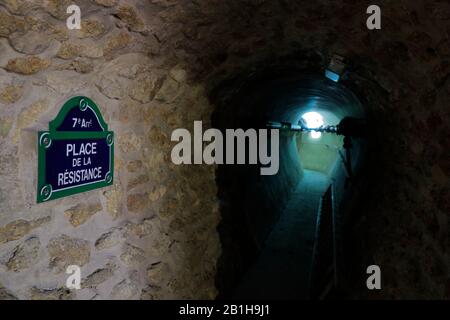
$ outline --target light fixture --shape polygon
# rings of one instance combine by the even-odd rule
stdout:
[[[325,72],[326,77],[331,80],[335,82],[338,82],[340,78],[339,74],[333,72],[327,69]]]
[[[330,63],[325,71],[325,76],[329,79],[335,82],[338,82],[340,78],[343,74],[346,67],[345,61],[344,63],[345,58],[337,54],[334,54],[331,59]]]
[[[324,123],[322,115],[316,112],[308,112],[302,115],[302,117],[306,124],[307,128],[312,129],[321,127]],[[311,138],[316,139],[320,138],[322,134],[320,133],[322,132],[315,131],[311,131]]]

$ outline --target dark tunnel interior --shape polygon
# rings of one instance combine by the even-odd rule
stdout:
[[[280,137],[280,165],[278,173],[272,176],[260,176],[258,165],[242,165],[220,166],[216,173],[221,205],[222,221],[219,227],[223,249],[216,280],[220,298],[300,299],[312,298],[313,256],[318,211],[322,196],[332,185],[338,227],[337,234],[344,234],[351,217],[352,208],[356,206],[358,196],[356,190],[361,188],[368,152],[369,138],[352,138],[351,161],[353,176],[349,184],[343,156],[343,137],[332,133],[296,132],[281,132]],[[313,69],[273,68],[247,74],[222,83],[212,91],[211,100],[220,107],[213,116],[213,126],[220,128],[264,128],[266,120],[272,120],[296,123],[308,112],[317,113],[325,125],[337,125],[345,116],[363,119],[368,123],[369,117],[359,97],[350,89],[351,81],[334,82],[324,76],[324,70],[320,68]],[[342,236],[340,246],[343,253],[338,262],[341,268],[345,268],[345,260],[354,258],[345,249],[346,236]],[[345,281],[343,276],[341,288],[345,288]]]

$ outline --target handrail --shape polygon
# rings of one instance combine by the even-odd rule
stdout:
[[[333,184],[330,185],[322,197],[319,204],[313,250],[313,257],[311,267],[309,293],[311,299],[323,299],[338,285],[337,270],[337,263],[336,254],[337,250],[336,243],[336,223],[334,189]]]

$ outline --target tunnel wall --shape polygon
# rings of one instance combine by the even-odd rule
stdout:
[[[246,199],[246,210],[247,222],[252,233],[255,242],[258,248],[262,247],[267,236],[274,224],[282,213],[284,208],[296,186],[303,175],[301,164],[297,151],[295,136],[291,134],[282,134],[280,137],[280,157],[279,162],[280,166],[277,174],[272,176],[264,176],[260,177],[256,176],[251,180],[247,182],[248,196]]]
[[[355,267],[354,247],[355,239],[350,235],[355,221],[360,221],[362,213],[358,207],[358,202],[365,198],[367,175],[367,171],[371,168],[367,166],[368,158],[368,144],[366,138],[352,138],[351,158],[352,176],[348,181],[349,176],[344,163],[339,156],[332,170],[330,182],[333,188],[335,241],[336,259],[336,274],[338,286],[343,293],[351,292],[355,288],[352,273],[363,273]],[[344,156],[345,150],[341,149]]]

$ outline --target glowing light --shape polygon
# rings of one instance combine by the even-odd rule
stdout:
[[[318,128],[319,127],[323,125],[324,125],[323,116],[316,112],[310,112],[303,114],[303,116],[302,117],[306,123],[306,126],[310,129]],[[311,138],[316,139],[320,138],[321,136],[321,132],[313,131],[312,130],[311,134]]]
[[[321,132],[312,131],[311,134],[310,134],[313,139],[317,139],[321,137]]]
[[[336,73],[327,69],[325,72],[325,76],[331,80],[335,82],[338,82],[340,77],[339,74]]]

